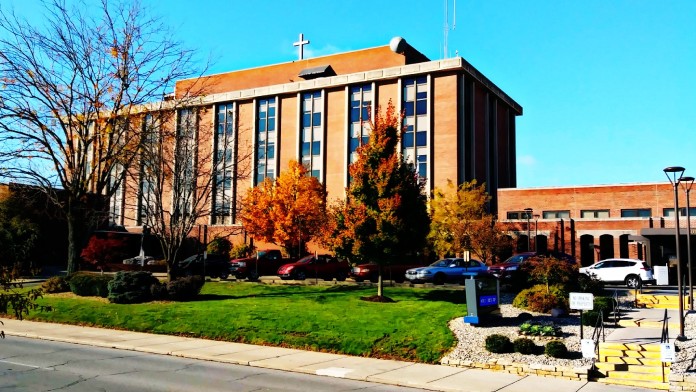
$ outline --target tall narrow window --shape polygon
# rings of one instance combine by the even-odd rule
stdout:
[[[276,98],[260,99],[257,104],[257,117],[256,152],[257,156],[256,175],[256,184],[262,183],[265,178],[275,179],[276,162],[275,158],[276,132]]]
[[[123,187],[124,167],[120,164],[116,164],[113,168],[111,172],[109,189],[113,189],[114,191],[113,195],[111,196],[109,208],[110,222],[115,225],[123,225],[123,197],[124,185]]]
[[[403,83],[403,87],[404,131],[402,142],[402,152],[406,161],[413,164],[420,179],[424,181],[428,179],[429,155],[428,136],[430,124],[428,105],[428,81],[426,76],[421,76],[416,78],[404,79]]]
[[[350,108],[349,131],[349,147],[350,159],[349,163],[355,162],[357,158],[356,150],[360,146],[368,143],[371,129],[369,125],[370,114],[369,112],[372,105],[373,95],[370,83],[365,85],[356,86],[350,87]]]
[[[301,162],[308,170],[310,174],[321,181],[322,177],[323,165],[322,145],[323,137],[322,117],[323,107],[322,92],[302,93],[301,143],[301,152],[300,154]]]
[[[196,114],[193,109],[188,108],[179,110],[178,115],[176,152],[175,157],[175,165],[174,192],[173,196],[174,208],[174,219],[191,214],[191,207],[195,193],[195,173],[194,162],[196,158],[195,154],[196,142],[195,138],[196,118]]]
[[[234,104],[228,104],[218,105],[217,109],[216,128],[214,144],[215,152],[215,180],[214,197],[213,224],[233,224],[235,221],[235,197],[234,186],[235,164],[236,157],[235,150],[235,140],[236,136]]]
[[[146,225],[151,214],[155,213],[156,201],[157,177],[160,165],[160,153],[159,148],[160,132],[158,120],[151,114],[147,114],[144,119],[143,124],[143,137],[141,155],[138,209],[138,225]]]

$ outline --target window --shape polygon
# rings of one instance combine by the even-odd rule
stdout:
[[[123,204],[124,200],[123,196],[124,186],[123,188],[124,169],[121,164],[115,164],[111,172],[109,189],[113,189],[114,192],[110,200],[109,211],[110,221],[115,225],[123,225]]]
[[[350,158],[349,163],[355,162],[357,158],[356,150],[360,146],[368,143],[371,129],[369,124],[370,114],[370,110],[372,103],[372,88],[370,84],[350,87],[350,108],[349,131],[349,148]]]
[[[663,216],[666,217],[674,217],[674,208],[664,208],[663,211]],[[690,207],[689,210],[689,216],[696,216],[696,207]],[[682,207],[678,210],[680,210],[680,216],[686,216],[686,211],[687,211],[685,207]]]
[[[323,134],[322,120],[323,108],[322,92],[302,93],[301,143],[300,159],[302,163],[313,177],[322,180],[323,160],[322,148]]]
[[[191,214],[191,207],[195,193],[195,170],[194,166],[196,143],[195,137],[196,121],[196,114],[193,109],[188,108],[179,110],[178,115],[176,143],[174,187],[173,186],[174,219]]]
[[[591,219],[592,218],[609,218],[610,214],[609,215],[609,210],[582,210],[581,213],[581,218]]]
[[[543,211],[542,215],[544,220],[545,219],[561,219],[566,218],[566,219],[570,218],[570,211],[568,210],[560,210],[558,211]]]
[[[148,215],[155,213],[156,199],[157,174],[159,165],[159,144],[160,136],[159,123],[152,114],[147,114],[144,119],[143,124],[143,148],[141,154],[140,176],[137,223],[139,225],[146,225],[148,222]]]
[[[275,156],[276,134],[276,98],[270,98],[268,99],[260,99],[257,104],[256,144],[256,184],[260,184],[266,178],[274,179],[276,163]]]
[[[236,135],[235,110],[234,103],[218,105],[217,109],[216,124],[216,130],[214,140],[214,154],[215,179],[214,183],[213,204],[212,224],[231,224],[235,223],[235,191],[234,186],[236,154],[235,153],[235,141]]]
[[[531,212],[519,211],[510,211],[508,212],[507,213],[507,219],[510,220],[519,220],[517,219],[525,220],[529,218],[529,219],[533,219],[532,213]]]
[[[428,178],[429,156],[429,139],[430,123],[428,105],[428,95],[429,87],[426,75],[416,78],[404,79],[403,86],[403,104],[404,116],[403,121],[404,127],[404,131],[402,139],[402,151],[405,161],[413,164],[420,179],[424,181]]]
[[[621,212],[621,218],[640,217],[650,217],[652,216],[651,211],[651,209],[647,208],[644,208],[640,209],[622,209]]]

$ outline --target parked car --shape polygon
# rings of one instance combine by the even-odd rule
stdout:
[[[414,268],[407,270],[404,277],[412,283],[422,283],[431,282],[436,285],[443,284],[447,282],[462,283],[464,279],[473,275],[483,274],[488,272],[488,267],[483,263],[474,259],[467,261],[461,258],[449,258],[436,261],[427,267]]]
[[[575,264],[576,262],[575,258],[568,254],[559,252],[553,252],[545,254],[538,252],[523,252],[512,256],[507,259],[502,263],[496,264],[489,267],[489,273],[498,278],[508,280],[512,278],[514,273],[519,270],[523,263],[532,257],[539,256],[549,256],[568,261],[570,263]]]
[[[410,263],[408,264],[395,264],[382,266],[382,278],[386,280],[390,279],[398,283],[403,283],[405,280],[405,274],[408,269],[423,267],[426,263]],[[379,271],[379,265],[375,263],[367,263],[354,266],[351,271],[350,275],[357,283],[368,280],[374,283],[378,283]]]
[[[231,260],[231,273],[238,279],[247,279],[251,281],[258,280],[259,276],[271,275],[275,275],[282,265],[291,263],[297,260],[292,258],[283,258],[280,250],[273,249],[271,250],[260,250],[255,257],[237,259]]]
[[[189,257],[178,262],[176,268],[176,274],[182,276],[190,276],[195,275],[208,276],[212,278],[216,278],[227,279],[230,274],[230,264],[229,257],[225,255],[220,255],[208,254],[204,262],[202,254],[197,254]]]
[[[350,265],[345,261],[341,261],[334,257],[329,255],[310,255],[301,259],[296,262],[283,265],[278,269],[277,274],[281,279],[285,280],[289,279],[302,280],[309,278],[320,278],[326,280],[331,280],[335,278],[338,281],[344,281],[347,277],[350,271]]]
[[[643,283],[654,283],[654,279],[652,270],[646,262],[638,259],[618,258],[606,259],[587,267],[580,268],[580,273],[594,277],[605,282],[624,282],[628,288],[640,288]]]

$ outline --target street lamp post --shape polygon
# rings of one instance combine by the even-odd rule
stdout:
[[[686,177],[682,176],[680,182],[683,186],[686,194],[686,205],[687,227],[687,260],[688,274],[689,296],[689,307],[690,311],[694,311],[693,296],[692,274],[691,251],[691,227],[690,220],[691,222],[690,205],[690,191],[693,185],[695,178],[690,176]]]
[[[533,212],[533,208],[526,208],[524,209],[527,221],[527,251],[531,251],[530,242],[530,234],[531,236],[530,227],[530,219]]]
[[[676,166],[674,167],[668,167],[663,170],[673,187],[674,192],[675,230],[675,241],[677,264],[678,303],[679,309],[679,335],[677,336],[677,340],[685,340],[684,330],[683,299],[683,292],[681,271],[680,248],[680,238],[678,196],[679,181],[681,180],[685,168]]]
[[[535,248],[534,246],[535,252],[538,252],[538,245],[537,241],[538,233],[538,221],[540,217],[540,215],[538,214],[534,214],[535,224],[535,242],[534,240]]]

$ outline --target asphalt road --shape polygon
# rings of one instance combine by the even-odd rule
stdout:
[[[316,391],[416,391],[416,389],[404,388],[364,382],[236,365],[225,364],[167,356],[16,337],[10,336],[0,341],[0,390],[33,392],[46,391],[141,391],[145,392],[154,391]]]

